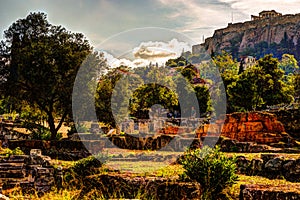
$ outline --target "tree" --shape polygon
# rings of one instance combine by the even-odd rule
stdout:
[[[292,101],[293,100],[292,96],[292,92],[287,89],[288,87],[283,81],[284,76],[284,72],[279,67],[279,59],[275,58],[270,54],[262,58],[258,61],[258,64],[262,69],[261,73],[271,76],[270,77],[268,81],[272,85],[264,92],[263,97],[266,104],[267,105],[274,105],[282,103],[288,103]]]
[[[190,82],[194,79],[192,78],[195,78],[197,74],[197,68],[194,66],[192,65],[190,65],[185,67],[181,70],[181,74]]]
[[[298,103],[299,102],[300,92],[300,74],[295,74],[293,81],[294,91],[294,95],[297,99]]]
[[[284,71],[285,75],[293,74],[299,67],[297,63],[297,61],[294,56],[295,55],[288,54],[284,54],[283,53],[282,58],[279,64],[280,69],[282,69]]]
[[[170,77],[168,77],[169,68],[159,67],[151,67],[147,69],[147,74],[145,78],[143,78],[144,83],[139,86],[133,93],[130,105],[131,114],[137,118],[148,118],[148,112],[151,107],[156,104],[160,104],[165,108],[171,111],[178,107],[178,95],[171,89],[175,89],[174,80]],[[142,69],[141,71],[145,70]],[[136,73],[139,74],[139,72]]]
[[[10,74],[5,84],[6,90],[6,95],[16,98],[21,102],[25,102],[29,105],[37,108],[41,111],[46,114],[47,121],[51,134],[51,139],[55,139],[58,131],[64,122],[71,117],[71,98],[73,86],[78,69],[88,54],[91,53],[92,48],[82,34],[78,33],[72,33],[68,31],[63,27],[50,24],[47,20],[46,14],[38,12],[39,13],[30,13],[26,18],[17,20],[5,32],[4,36],[6,40],[3,48],[7,48],[11,61],[8,67]],[[55,119],[59,119],[56,125]]]
[[[229,70],[237,73],[238,71],[238,63],[233,59],[232,55],[225,51],[222,51],[222,53],[213,58],[213,61],[218,68],[221,74]]]
[[[238,76],[236,80],[229,85],[227,89],[228,99],[228,106],[230,109],[230,111],[250,111],[260,107],[265,103],[263,97],[263,95],[270,86],[271,88],[271,83],[267,81],[271,78],[271,77],[260,72],[263,70],[258,66],[253,66],[253,67],[246,69],[243,73]]]
[[[108,70],[108,66],[105,58],[103,53],[94,52],[94,53],[89,54],[82,64],[78,73],[76,77],[76,81],[74,85],[72,97],[73,119],[75,123],[79,126],[80,122],[85,121],[91,121],[95,120],[95,104],[94,106],[95,94],[97,89],[97,85],[100,78],[102,73],[103,74]]]
[[[277,58],[273,58],[272,55],[266,55],[265,57],[260,59],[257,66],[254,66],[247,69],[237,77],[237,79],[229,85],[227,89],[227,93],[229,98],[229,107],[234,111],[248,111],[263,108],[267,106],[274,105],[282,103],[290,103],[293,99],[293,90],[288,84],[283,81],[284,75],[283,77],[284,72],[279,68],[279,62]]]
[[[195,92],[197,97],[200,111],[201,114],[205,113],[211,109],[210,104],[210,98],[209,89],[205,86],[198,86],[194,87]]]

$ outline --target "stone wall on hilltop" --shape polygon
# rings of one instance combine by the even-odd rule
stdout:
[[[233,42],[235,43],[239,50],[240,53],[248,47],[254,47],[254,45],[264,41],[268,42],[269,44],[274,43],[279,44],[284,37],[285,32],[287,34],[288,38],[292,39],[295,45],[297,42],[298,38],[300,38],[300,14],[293,15],[285,15],[278,17],[274,18],[257,20],[249,21],[242,23],[237,23],[231,24],[230,22],[226,28],[216,30],[213,36],[206,39],[204,44],[198,45],[193,46],[193,53],[199,53],[201,47],[204,47],[208,53],[215,52],[219,52],[224,49],[231,47]]]

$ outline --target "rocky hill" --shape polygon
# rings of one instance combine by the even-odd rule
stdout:
[[[237,55],[234,56],[236,57],[244,52],[246,52],[250,49],[257,48],[257,45],[263,42],[269,47],[280,45],[285,45],[285,48],[289,48],[291,52],[299,51],[298,53],[300,56],[300,14],[293,15],[285,15],[269,18],[259,19],[248,21],[241,23],[229,23],[226,28],[216,30],[211,38],[207,38],[203,44],[193,46],[193,53],[195,54],[200,53],[200,50],[203,46],[207,52],[210,53],[214,52],[215,53],[225,50]],[[278,47],[282,50],[282,46]]]

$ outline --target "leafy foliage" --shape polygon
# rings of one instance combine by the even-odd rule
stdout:
[[[280,104],[281,103],[290,103],[293,99],[293,87],[290,87],[288,83],[284,81],[284,72],[279,67],[279,61],[277,58],[273,58],[272,55],[267,55],[258,61],[258,65],[250,67],[236,77],[227,87],[227,93],[229,101],[229,105],[230,111],[249,111],[264,108],[267,106]]]
[[[203,188],[201,199],[210,200],[217,199],[224,189],[234,184],[237,180],[237,176],[235,173],[236,169],[235,160],[227,157],[224,153],[220,152],[220,148],[212,149],[207,146],[205,146],[201,149],[199,149],[188,151],[181,160],[181,162],[185,170],[185,174],[191,178],[201,184],[202,190]]]
[[[106,156],[102,154],[98,154],[96,155],[90,156],[77,161],[70,167],[68,169],[65,174],[64,178],[65,182],[66,182],[71,185],[74,183],[76,184],[74,185],[82,185],[77,183],[79,181],[81,181],[87,176],[98,173],[99,172],[99,168],[103,165],[104,161],[106,158]]]
[[[41,116],[45,116],[51,133],[51,139],[55,139],[59,129],[68,117],[71,117],[71,97],[73,84],[78,70],[83,61],[91,51],[91,48],[87,41],[81,33],[72,33],[60,26],[56,26],[49,23],[46,18],[46,14],[42,13],[31,13],[24,19],[20,19],[13,23],[5,32],[4,36],[6,40],[2,44],[2,52],[5,51],[10,57],[10,63],[8,66],[9,76],[4,86],[6,95],[16,99],[19,105],[28,105],[41,111]],[[55,125],[55,119],[59,117],[60,121]]]
[[[0,154],[1,155],[6,155],[8,157],[11,155],[25,155],[25,153],[19,148],[21,147],[18,147],[14,149],[13,150],[8,148],[1,149]]]

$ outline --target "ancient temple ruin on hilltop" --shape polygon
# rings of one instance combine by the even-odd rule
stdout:
[[[259,16],[251,15],[251,19],[252,21],[254,20],[258,20],[272,18],[282,16],[282,13],[279,13],[274,10],[270,10],[272,11],[263,11],[259,13]]]

